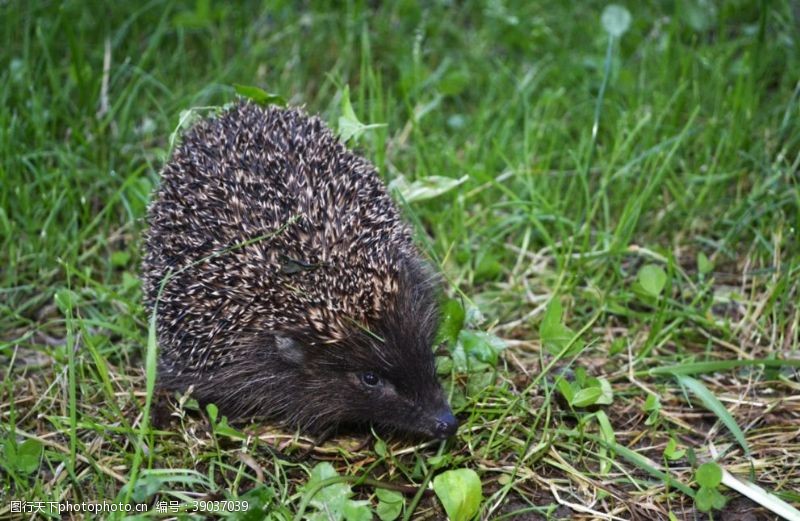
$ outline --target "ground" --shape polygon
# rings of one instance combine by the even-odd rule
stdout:
[[[318,2],[152,2],[9,2],[0,5],[0,298],[0,517],[28,518],[11,501],[112,502],[146,505],[151,517],[159,503],[191,510],[192,500],[250,500],[249,519],[340,518],[348,504],[350,520],[371,510],[408,519],[439,519],[445,515],[440,493],[461,490],[440,477],[450,470],[471,469],[479,477],[482,496],[476,516],[491,519],[707,519],[696,507],[719,491],[729,500],[714,519],[774,519],[776,515],[732,490],[695,475],[699,465],[709,461],[797,506],[800,501],[800,315],[799,180],[800,150],[800,10],[790,1],[623,2],[632,19],[600,2],[405,2],[348,2],[336,10]],[[235,424],[151,392],[154,374],[146,362],[155,352],[137,276],[147,200],[186,116],[234,101],[237,85],[257,86],[321,115],[335,130],[354,122],[343,108],[349,97],[356,119],[371,126],[348,142],[373,162],[387,182],[427,182],[419,198],[406,188],[394,192],[423,249],[446,278],[448,334],[439,347],[441,374],[462,425],[448,442],[420,444],[359,434],[338,436],[300,458],[310,440],[267,423]],[[334,471],[344,480],[310,496],[312,468],[316,481]],[[403,489],[405,497],[384,493],[386,486]]]

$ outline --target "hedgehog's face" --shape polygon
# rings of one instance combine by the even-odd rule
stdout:
[[[458,423],[449,406],[435,374],[434,357],[429,344],[420,349],[413,346],[414,340],[406,341],[404,346],[390,346],[387,340],[372,339],[366,342],[362,340],[356,344],[304,346],[298,343],[283,352],[287,359],[297,362],[298,395],[303,402],[296,404],[296,420],[301,426],[322,428],[333,424],[373,424],[381,430],[395,431],[432,438],[445,438],[455,433]]]
[[[353,400],[360,405],[350,411],[353,421],[374,423],[381,427],[441,439],[448,437],[456,432],[458,424],[438,384],[430,385],[428,391],[420,392],[405,384],[396,384],[391,378],[374,371],[350,372],[349,378],[353,393],[361,396]]]
[[[458,423],[449,406],[436,376],[430,347],[426,347],[428,356],[419,357],[409,361],[387,360],[379,355],[381,349],[386,349],[385,344],[378,344],[364,357],[357,357],[347,371],[344,392],[348,393],[350,405],[345,420],[362,423],[372,423],[384,428],[435,438],[445,438],[455,433]]]
[[[389,296],[379,318],[367,327],[353,327],[346,337],[331,343],[319,343],[312,337],[295,339],[282,357],[296,367],[296,395],[302,399],[291,413],[296,423],[302,426],[320,427],[327,424],[371,424],[390,430],[436,438],[445,438],[455,433],[458,425],[437,379],[432,348],[438,324],[437,298],[429,276],[421,262],[409,261],[402,264],[395,291]]]

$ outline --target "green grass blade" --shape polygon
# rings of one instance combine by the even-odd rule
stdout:
[[[684,387],[689,389],[702,402],[705,407],[716,415],[728,429],[742,448],[744,450],[745,456],[750,457],[750,449],[744,434],[731,414],[713,393],[700,381],[691,377],[682,375],[675,375],[679,383]]]
[[[667,472],[660,469],[659,466],[648,458],[634,451],[623,445],[612,441],[606,440],[599,436],[584,434],[584,436],[593,440],[605,446],[624,458],[637,467],[654,477],[659,479],[670,486],[675,488],[694,499],[695,491],[690,487],[678,481]]]
[[[130,472],[130,478],[129,485],[125,490],[125,494],[124,499],[126,503],[130,501],[136,484],[136,481],[143,458],[143,447],[149,432],[150,411],[156,378],[157,342],[156,326],[157,310],[157,301],[150,315],[148,323],[148,333],[145,357],[146,386],[146,394],[144,407],[137,440],[136,450]],[[152,450],[147,453],[153,454]]]
[[[786,367],[800,368],[800,360],[755,359],[750,360],[735,360],[713,361],[695,362],[652,368],[645,371],[637,372],[637,376],[682,375],[701,374],[725,371],[742,367],[762,366],[775,368]]]
[[[740,479],[723,468],[722,484],[738,492],[767,509],[784,518],[791,521],[800,521],[800,511],[790,505],[773,494],[754,484]]]

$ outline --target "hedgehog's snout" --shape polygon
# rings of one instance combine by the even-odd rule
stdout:
[[[459,424],[457,419],[453,414],[449,407],[439,412],[434,419],[434,426],[431,433],[437,438],[444,439],[451,436],[456,433]]]
[[[441,389],[434,397],[429,397],[417,416],[416,425],[418,433],[423,434],[428,437],[442,440],[454,435],[457,431],[459,423]]]

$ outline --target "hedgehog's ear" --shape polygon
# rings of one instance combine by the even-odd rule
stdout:
[[[275,334],[275,350],[279,357],[288,363],[296,365],[302,365],[304,361],[304,352],[300,343],[289,337],[281,334]]]

